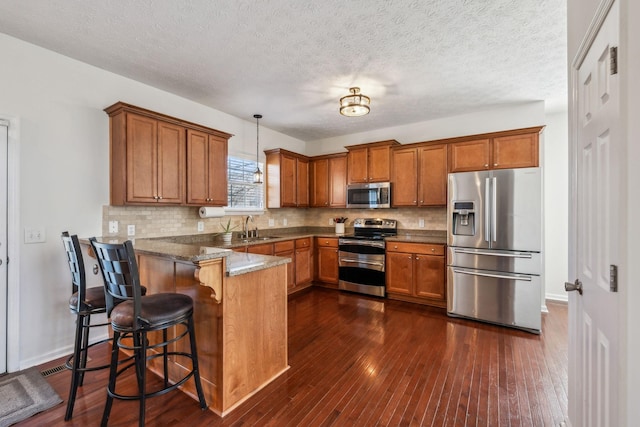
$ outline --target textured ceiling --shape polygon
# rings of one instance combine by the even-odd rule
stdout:
[[[3,0],[0,4],[0,31],[15,37],[251,121],[255,112],[263,114],[261,125],[306,141],[429,120],[515,103],[545,100],[548,110],[566,109],[567,95],[566,60],[566,0],[268,0],[183,0],[179,1],[125,0]],[[371,98],[371,114],[349,119],[338,114],[338,100],[354,85]]]

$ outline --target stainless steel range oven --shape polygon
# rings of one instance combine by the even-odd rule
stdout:
[[[384,238],[388,236],[395,236],[397,232],[397,222],[394,220],[378,218],[356,218],[354,222],[354,234],[344,236],[339,238],[339,289],[383,297],[385,296],[385,243]]]

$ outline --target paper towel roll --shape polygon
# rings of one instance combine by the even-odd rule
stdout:
[[[216,218],[223,217],[225,213],[224,208],[222,207],[200,207],[199,210],[199,216],[202,218]]]

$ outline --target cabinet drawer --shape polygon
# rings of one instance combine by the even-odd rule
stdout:
[[[422,254],[432,255],[443,256],[445,252],[444,245],[430,244],[415,243],[397,242],[388,242],[385,249],[389,252],[402,252]]]
[[[293,251],[294,247],[294,241],[292,240],[287,240],[289,241],[275,242],[274,245],[274,252],[276,253]]]
[[[295,240],[295,247],[297,248],[301,248],[310,247],[311,245],[311,239],[309,236],[308,238],[304,238],[298,239]]]
[[[317,237],[316,239],[316,243],[318,247],[331,247],[335,248],[338,247],[338,239],[334,238]]]

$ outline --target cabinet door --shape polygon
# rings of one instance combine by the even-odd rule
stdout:
[[[283,154],[282,153],[280,161],[280,175],[281,173],[280,181],[281,203],[281,207],[296,207],[297,193],[297,185],[296,168],[297,158]]]
[[[338,283],[338,249],[333,247],[319,247],[317,255],[318,263],[318,280],[325,283],[336,284]]]
[[[412,295],[413,287],[413,255],[409,253],[395,252],[386,252],[386,290],[390,293],[395,293],[408,295]]]
[[[295,254],[293,250],[277,252],[273,255],[291,258],[291,262],[286,264],[287,268],[287,290],[291,289],[295,287]]]
[[[297,248],[295,252],[295,285],[297,286],[311,282],[313,273],[312,263],[311,256],[311,250],[310,246],[305,248]]]
[[[419,167],[418,190],[418,206],[446,206],[447,202],[447,147],[445,144],[419,147]],[[395,186],[394,191],[398,188]]]
[[[219,206],[226,206],[228,203],[228,188],[227,165],[227,159],[228,143],[226,139],[212,135],[208,135],[208,142],[208,205]]]
[[[349,150],[347,157],[348,163],[348,183],[364,183],[368,182],[367,147],[354,149]]]
[[[400,150],[394,150],[392,156],[392,168],[393,172],[392,181],[393,188],[392,195],[392,200],[393,206],[417,206],[418,180],[418,153],[417,149],[402,149]]]
[[[297,185],[296,190],[296,206],[301,207],[309,207],[309,162],[301,159],[297,159],[296,166]]]
[[[538,133],[533,134],[529,134],[498,137],[493,139],[492,166],[495,169],[532,167],[537,167],[539,162]]]
[[[209,175],[208,151],[209,151],[208,135],[204,133],[188,129],[187,134],[187,203],[203,206],[209,203],[208,197]]]
[[[157,171],[158,177],[158,202],[170,204],[181,204],[185,202],[184,192],[185,180],[186,131],[183,127],[159,121],[157,129],[158,135],[157,149],[158,163]]]
[[[377,147],[372,147],[368,148],[368,182],[383,182],[390,181],[391,177],[390,164],[390,146],[379,146]]]
[[[449,144],[449,149],[450,163],[449,172],[453,172],[476,171],[489,169],[490,161],[490,139],[477,140],[453,143]]]
[[[126,164],[127,170],[127,202],[140,203],[155,203],[158,195],[157,182],[157,120],[130,113],[127,116],[127,160]]]
[[[318,159],[310,162],[310,205],[314,207],[326,207],[329,203],[329,159]]]
[[[444,301],[446,300],[445,291],[445,264],[444,257],[440,256],[433,256],[420,254],[416,254],[414,262],[415,295],[419,297],[424,297]]]
[[[347,173],[347,157],[346,154],[344,156],[329,158],[329,174],[328,178],[329,184],[329,205],[332,207],[346,207],[346,195]]]

